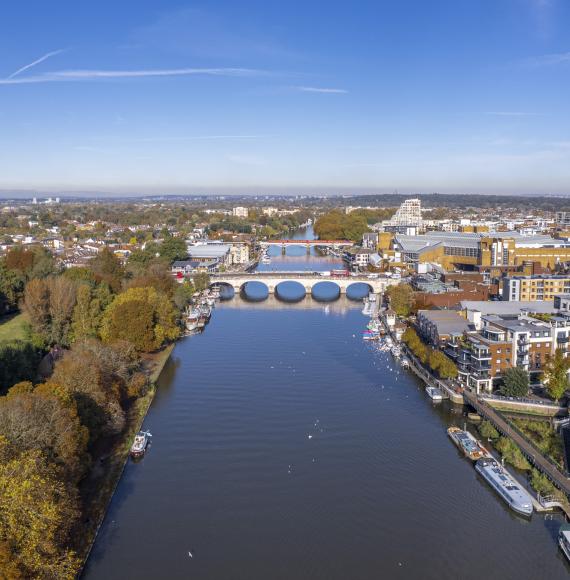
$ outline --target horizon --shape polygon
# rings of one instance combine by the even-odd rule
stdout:
[[[79,191],[110,195],[196,194],[215,191],[225,195],[278,191],[285,195],[317,190],[362,195],[399,192],[437,191],[443,194],[537,195],[570,193],[570,119],[567,95],[570,91],[570,46],[566,32],[570,23],[570,5],[560,0],[486,0],[467,6],[448,0],[361,3],[349,12],[341,2],[306,4],[294,1],[277,9],[257,0],[247,0],[238,7],[226,0],[205,4],[166,0],[157,8],[153,2],[125,2],[118,6],[105,0],[95,6],[78,8],[70,2],[34,6],[34,21],[29,20],[29,6],[12,5],[6,9],[1,41],[5,57],[0,68],[0,190],[66,193]]]

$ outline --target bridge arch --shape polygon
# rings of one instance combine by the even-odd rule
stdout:
[[[348,282],[346,286],[345,293],[348,293],[349,289],[354,289],[355,286],[362,286],[367,288],[367,293],[374,293],[375,291],[374,287],[369,283],[365,281],[359,280],[358,281]]]
[[[311,295],[316,300],[326,302],[338,299],[342,295],[342,290],[338,283],[333,280],[319,280],[314,282],[311,289]]]
[[[311,293],[311,285],[298,280],[288,280],[284,279],[275,284],[273,291],[275,296],[282,299],[286,299],[288,301],[298,301],[302,300]],[[286,296],[279,291],[280,286],[283,292],[283,285],[287,285],[292,291],[290,296]]]

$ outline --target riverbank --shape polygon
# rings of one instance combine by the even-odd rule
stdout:
[[[93,459],[93,464],[89,475],[80,487],[82,502],[85,507],[82,542],[76,547],[82,562],[80,574],[86,564],[116,489],[119,483],[128,460],[131,443],[135,435],[141,428],[156,393],[156,384],[176,345],[174,342],[158,352],[143,356],[142,365],[149,378],[149,387],[145,395],[137,399],[128,410],[127,425],[123,433],[105,448],[100,450]]]

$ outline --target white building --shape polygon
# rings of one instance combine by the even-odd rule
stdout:
[[[232,211],[232,215],[236,217],[243,218],[247,218],[248,216],[248,208],[244,207],[234,207]]]
[[[409,226],[413,225],[417,226],[421,226],[423,223],[421,212],[421,201],[418,199],[408,199],[403,202],[400,207],[390,221],[391,225],[402,226]]]
[[[229,260],[230,264],[234,265],[241,264],[247,264],[249,261],[249,248],[248,244],[242,243],[244,244],[232,244],[230,249]]]

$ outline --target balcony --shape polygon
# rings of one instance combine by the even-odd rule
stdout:
[[[473,350],[471,355],[473,359],[478,360],[489,360],[492,358],[489,350]]]
[[[570,337],[566,337],[560,336],[558,337],[557,338],[557,343],[560,344],[565,344],[569,342],[570,341]]]

